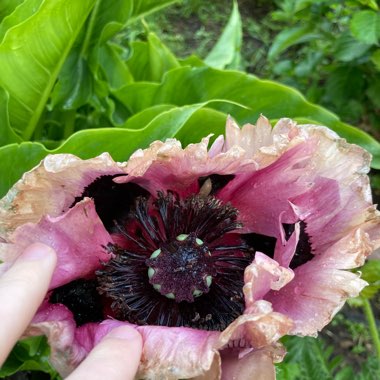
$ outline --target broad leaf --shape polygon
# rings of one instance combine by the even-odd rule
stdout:
[[[255,122],[261,113],[272,119],[287,117],[298,119],[306,119],[314,123],[328,126],[350,142],[359,144],[371,152],[374,156],[373,167],[380,167],[380,144],[364,132],[341,122],[338,117],[323,108],[307,102],[301,94],[293,89],[277,83],[265,80],[261,80],[251,75],[233,71],[224,71],[205,67],[195,68],[183,67],[168,72],[164,77],[162,83],[134,83],[126,86],[113,94],[124,104],[132,115],[155,105],[166,104],[171,104],[179,106],[205,102],[215,99],[219,99],[244,105],[246,108],[229,103],[212,103],[207,106],[225,113],[229,113],[241,123]]]
[[[352,33],[355,38],[364,43],[369,44],[377,44],[379,39],[380,33],[380,17],[378,13],[368,10],[364,10],[366,11],[361,11],[355,14],[354,15],[351,20],[350,27]]]
[[[349,33],[345,33],[340,36],[336,41],[335,48],[335,58],[340,61],[349,62],[353,60],[362,56],[370,49],[371,45],[363,43],[352,37]]]
[[[207,56],[204,61],[209,66],[219,69],[227,68],[237,69],[239,68],[240,60],[240,53],[242,42],[242,25],[237,2],[234,1],[231,15],[227,24],[220,37],[215,45]]]
[[[9,117],[12,128],[25,139],[30,139],[40,118],[59,72],[93,5],[95,0],[84,0],[80,1],[74,0],[46,0],[30,15],[30,4],[39,4],[39,0],[26,0],[17,10],[25,10],[24,21],[12,26],[7,32],[0,46],[0,64],[1,68],[0,85],[10,93],[9,108]]]

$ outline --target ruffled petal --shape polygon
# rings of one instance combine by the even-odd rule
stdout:
[[[148,149],[136,151],[131,157],[127,164],[126,170],[129,175],[126,179],[122,177],[115,179],[115,182],[120,183],[131,181],[140,185],[155,195],[158,190],[172,190],[183,196],[198,192],[199,188],[198,179],[213,174],[227,175],[232,174],[239,170],[244,171],[255,170],[256,164],[250,159],[245,159],[245,152],[243,148],[236,146],[233,147],[226,152],[216,152],[218,148],[214,148],[211,156],[208,151],[209,137],[196,144],[189,144],[186,148],[182,149],[181,143],[177,140],[173,139],[166,140],[166,142],[156,141],[150,145]]]
[[[253,351],[240,358],[235,354],[231,354],[231,353],[223,355],[222,362],[222,380],[253,380],[251,379],[260,380],[276,380],[276,373],[274,363],[276,354],[273,351],[279,351],[279,349],[275,347],[266,347],[262,349]]]
[[[93,200],[86,198],[78,203],[66,213],[57,217],[45,216],[37,223],[27,223],[17,228],[9,238],[9,242],[0,244],[0,258],[4,261],[12,261],[29,245],[35,242],[39,242],[47,244],[56,250],[58,258],[57,266],[53,276],[50,288],[54,288],[62,285],[79,278],[83,278],[93,275],[94,271],[100,267],[102,262],[108,261],[111,258],[104,248],[112,239],[104,227],[96,212]]]
[[[303,265],[295,270],[295,279],[279,291],[271,291],[265,298],[272,303],[274,310],[287,316],[294,321],[294,327],[291,331],[291,334],[316,336],[318,332],[331,321],[333,317],[341,308],[348,297],[356,297],[367,284],[365,281],[361,280],[357,274],[333,268],[325,268],[322,270],[314,265],[313,261]]]
[[[5,238],[20,225],[30,222],[36,223],[45,215],[58,216],[65,212],[74,202],[76,197],[81,195],[85,187],[102,175],[122,174],[124,164],[115,163],[107,152],[99,156],[88,160],[82,160],[72,154],[63,154],[49,155],[35,168],[28,172],[17,182],[0,202],[0,237]]]

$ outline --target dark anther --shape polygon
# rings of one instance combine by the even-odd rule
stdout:
[[[204,177],[200,177],[198,180],[199,186],[200,188],[204,184],[207,179],[210,179],[211,181],[212,186],[211,191],[209,195],[214,195],[220,190],[226,186],[230,181],[234,179],[235,175],[228,175],[212,174],[212,175]]]
[[[113,179],[122,175],[103,175],[95,180],[85,188],[81,196],[77,197],[76,198],[73,206],[85,197],[89,197],[94,199],[95,206],[97,213],[108,231],[113,229],[115,220],[119,221],[123,220],[128,213],[131,205],[133,205],[135,198],[139,196],[147,196],[148,192],[138,185],[133,183],[127,183],[119,184],[114,182]]]
[[[237,232],[242,226],[237,220],[238,211],[234,207],[211,196],[192,195],[183,200],[177,194],[169,191],[166,194],[159,192],[156,201],[139,198],[124,223],[118,226],[118,245],[110,244],[107,248],[114,256],[97,274],[99,284],[98,291],[109,299],[113,315],[119,319],[142,325],[185,326],[209,330],[223,330],[244,311],[244,296],[242,290],[244,283],[244,270],[252,262],[253,252],[241,239]]]
[[[273,237],[255,233],[251,233],[242,235],[241,236],[244,242],[245,241],[248,246],[253,247],[254,251],[258,251],[263,253],[272,258],[274,257],[274,253],[277,239]]]
[[[79,326],[89,322],[99,322],[103,320],[102,301],[96,289],[97,285],[97,280],[88,280],[80,279],[71,282],[54,290],[50,298],[50,302],[54,304],[60,303],[64,305],[73,313],[76,324]]]
[[[296,249],[296,251],[290,263],[290,268],[294,269],[306,263],[311,260],[314,256],[313,251],[312,253],[312,248],[309,235],[306,231],[308,227],[304,221],[300,221],[300,234],[298,243]]]
[[[307,226],[304,221],[300,221],[300,234],[299,239],[294,256],[293,257],[290,264],[290,268],[294,269],[299,266],[304,264],[312,259],[314,256],[311,245],[309,236],[306,231]],[[276,238],[264,235],[253,233],[241,235],[241,236],[248,246],[253,247],[254,250],[261,252],[272,258],[274,257],[275,248],[277,240]],[[283,225],[286,240],[288,240],[295,230],[295,224],[284,224]]]

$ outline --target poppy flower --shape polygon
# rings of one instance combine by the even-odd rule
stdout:
[[[63,376],[67,375],[109,330],[121,324],[131,324],[143,335],[144,347],[138,377],[150,379],[215,379],[249,379],[253,372],[265,379],[275,378],[273,361],[280,361],[284,353],[277,341],[284,334],[314,335],[329,322],[348,297],[356,296],[366,283],[348,269],[360,266],[380,241],[379,215],[372,203],[367,174],[371,157],[360,147],[349,144],[325,127],[299,125],[288,119],[281,119],[272,129],[267,119],[260,117],[256,125],[246,124],[241,130],[230,117],[227,122],[225,137],[219,136],[209,149],[209,136],[183,149],[176,139],[153,142],[148,149],[136,151],[126,163],[117,163],[106,153],[87,161],[65,154],[47,156],[40,165],[24,175],[0,202],[0,256],[5,263],[14,260],[26,245],[37,241],[50,245],[58,252],[58,263],[48,294],[28,330],[27,335],[46,334],[52,347],[51,361]]]

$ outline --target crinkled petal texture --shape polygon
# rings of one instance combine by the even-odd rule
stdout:
[[[182,198],[192,194],[211,195],[237,208],[243,228],[233,233],[263,235],[276,240],[274,251],[258,250],[251,264],[245,269],[244,282],[245,311],[223,331],[206,331],[183,327],[135,326],[144,338],[143,355],[138,377],[149,379],[231,379],[274,378],[273,361],[280,360],[283,353],[275,342],[285,334],[314,335],[329,322],[348,297],[356,296],[366,283],[347,270],[361,265],[372,250],[380,245],[380,216],[372,204],[367,174],[370,160],[369,154],[357,146],[348,144],[327,128],[309,125],[298,126],[290,119],[281,119],[272,130],[267,119],[261,116],[256,125],[246,124],[241,130],[230,117],[227,123],[226,137],[219,136],[210,148],[208,137],[183,149],[177,140],[155,141],[148,149],[135,152],[127,163],[117,164],[106,154],[84,161],[70,155],[48,156],[37,168],[25,174],[0,203],[0,259],[8,263],[14,260],[27,244],[38,241],[51,245],[58,252],[58,265],[51,285],[51,289],[81,278],[90,278],[111,256],[102,248],[113,241],[97,209],[97,200],[84,192],[85,188],[101,176],[116,176],[112,180],[115,184],[133,183],[155,198],[158,191],[174,191]],[[63,376],[71,372],[101,338],[111,329],[125,322],[107,318],[102,323],[88,323],[77,328],[71,311],[61,304],[50,304],[47,296],[26,334],[46,333],[52,346],[52,361]],[[300,244],[306,241],[310,249],[309,256],[304,259]],[[213,182],[217,174],[220,181]],[[293,230],[285,229],[292,224]]]

